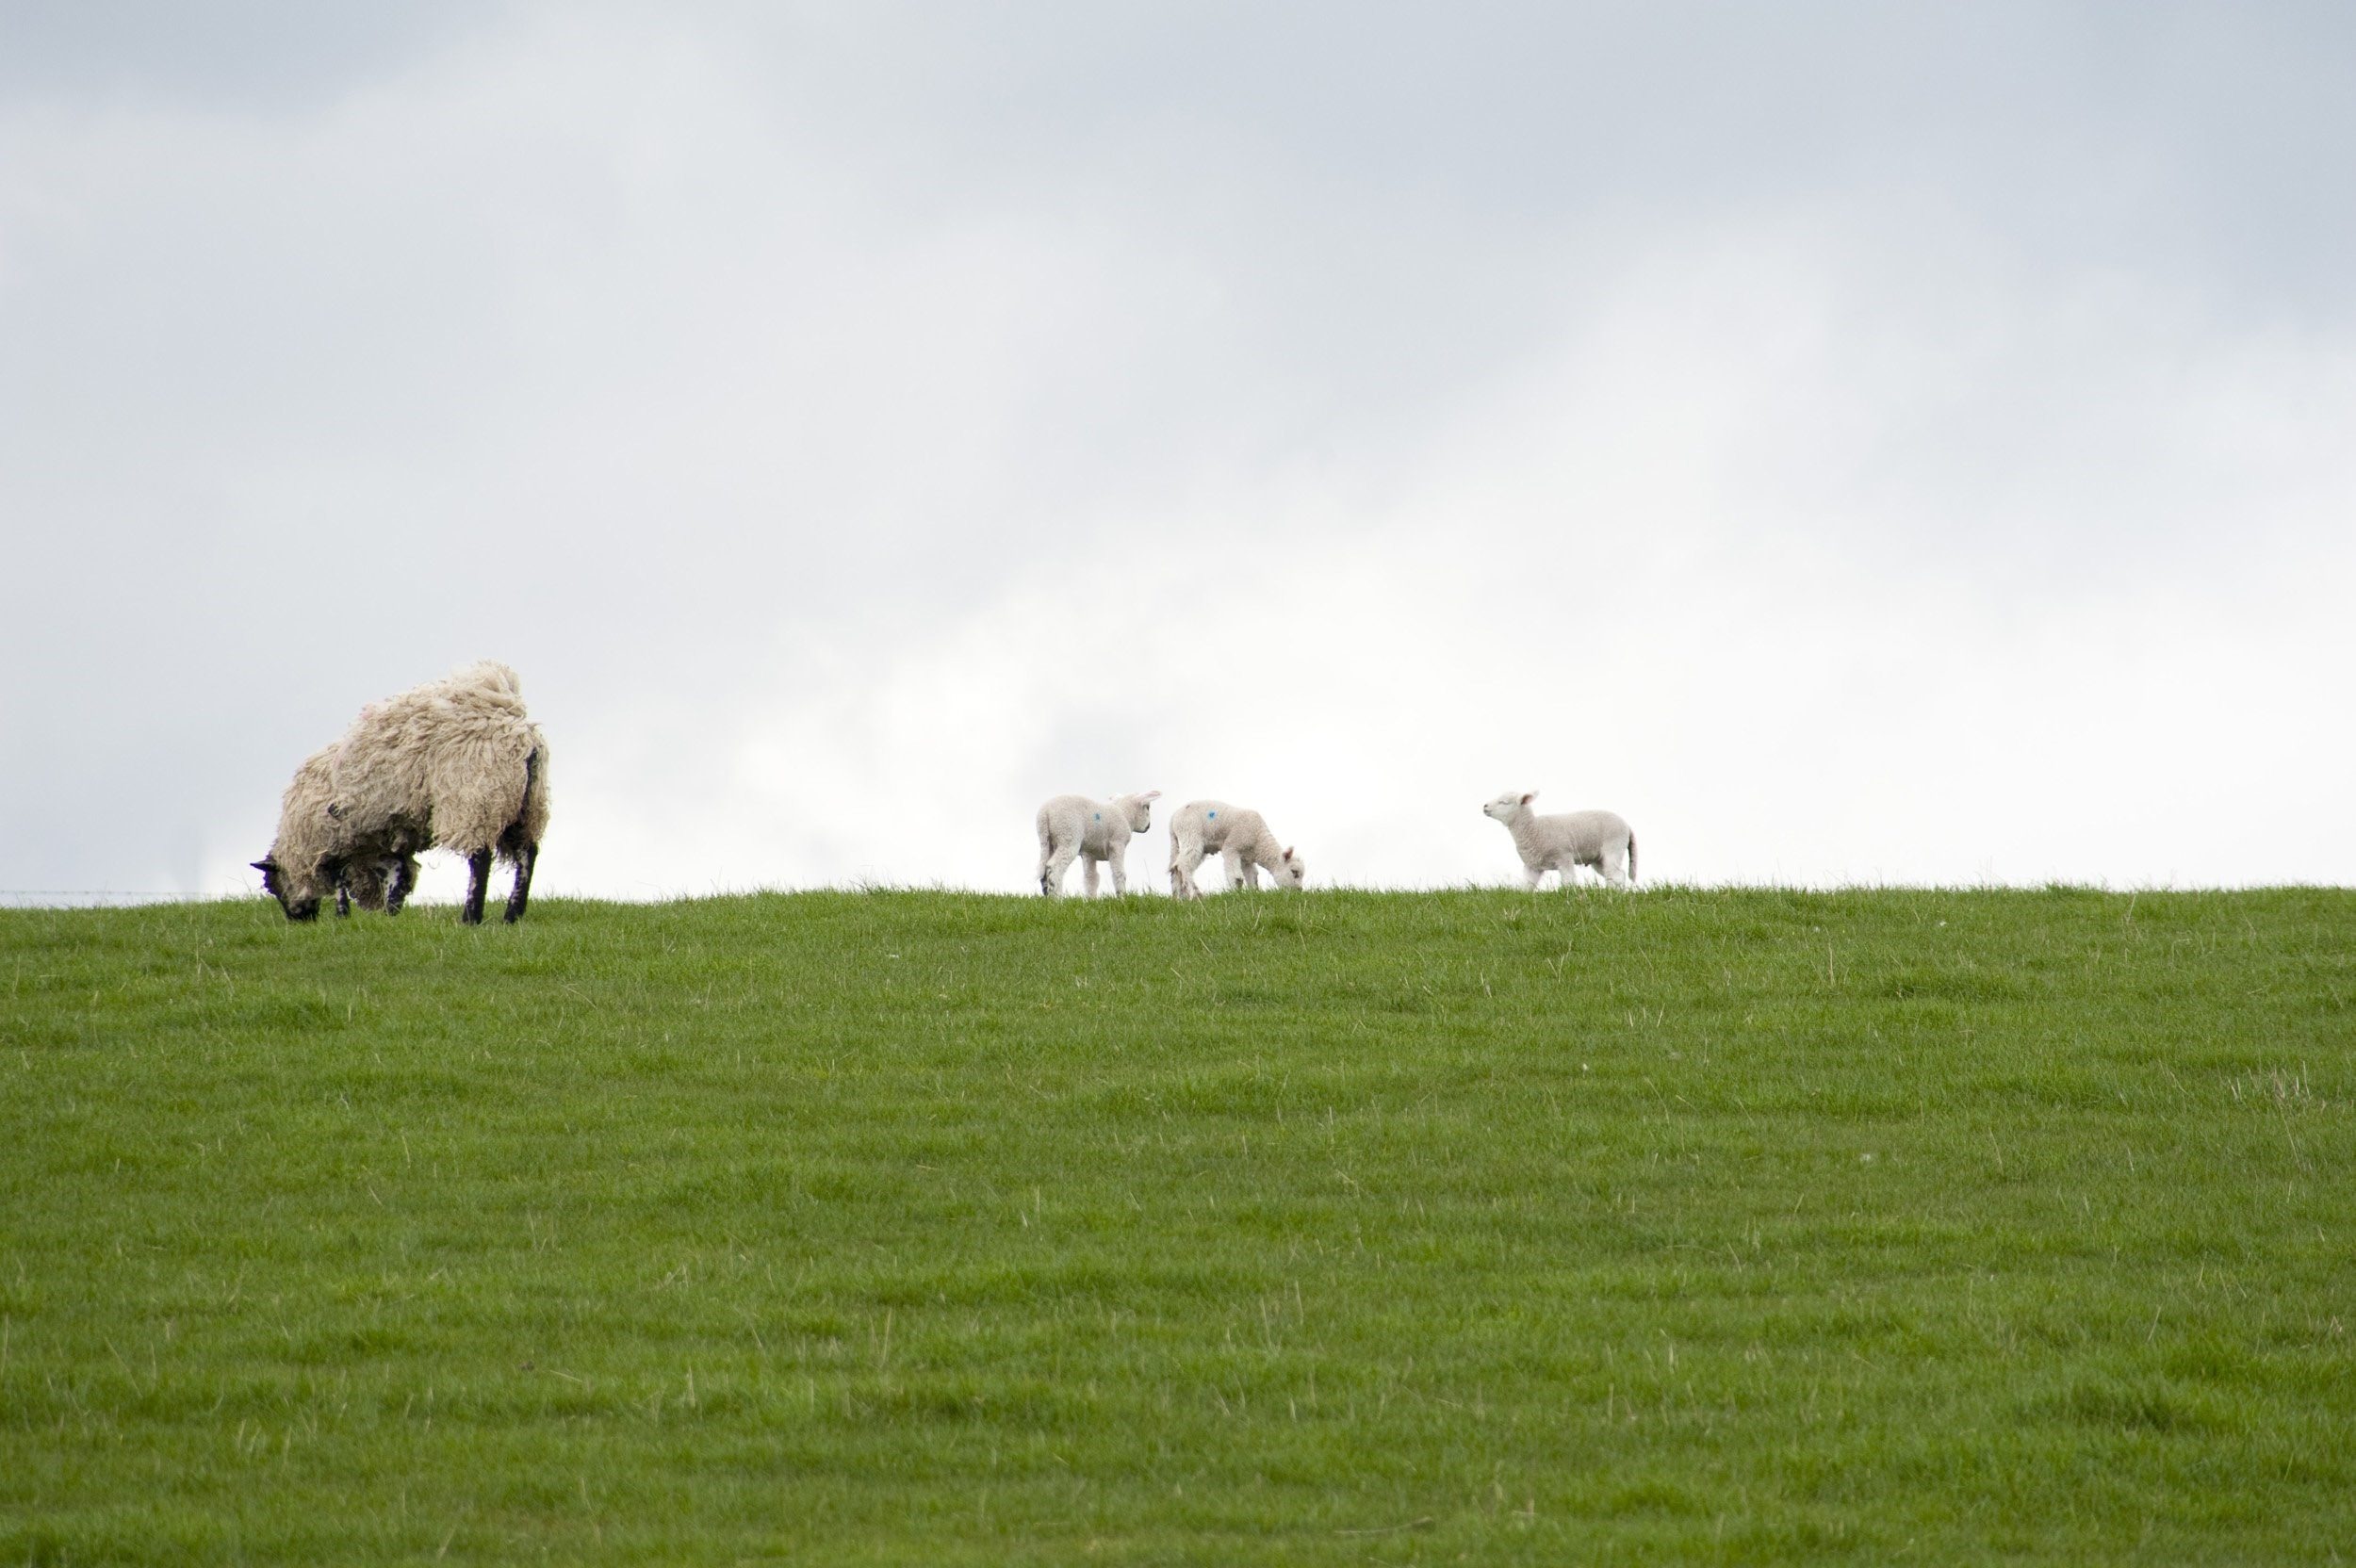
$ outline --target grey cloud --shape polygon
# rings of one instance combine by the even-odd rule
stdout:
[[[1676,799],[1694,875],[1852,870],[1806,822],[1782,860],[1710,825],[1705,785],[1645,773],[1624,719],[1658,698],[1689,712],[1642,743],[1697,771],[1737,767],[1727,732],[1806,774],[1816,737],[1751,718],[1725,692],[1834,725],[1905,699],[1872,680],[1873,639],[1951,638],[1901,662],[1961,712],[1999,714],[2033,645],[2091,685],[2135,679],[2053,628],[2150,629],[2168,602],[2218,636],[2272,624],[2307,695],[2329,692],[2331,641],[2297,587],[2343,572],[2350,373],[2347,213],[2318,184],[2355,141],[2347,19],[2334,8],[1857,7],[804,8],[216,10],[203,40],[157,10],[45,11],[0,74],[0,820],[36,825],[0,846],[0,885],[212,883],[258,847],[285,774],[366,699],[483,654],[514,661],[561,747],[577,858],[551,855],[550,884],[635,891],[752,879],[1000,874],[973,833],[938,858],[877,858],[862,801],[923,805],[964,779],[1021,848],[1034,790],[1250,787],[1314,817],[1327,761],[1371,772],[1415,727],[1351,672],[1354,646],[1387,642],[1416,656],[1383,668],[1493,773],[1569,772]],[[1522,755],[1483,739],[1482,648],[1498,629],[1540,680],[1642,655],[1645,690]],[[1401,849],[1414,791],[1506,786],[1417,773],[1333,808],[1342,867],[1441,880],[1481,862],[1478,836]],[[1300,729],[1203,702],[1187,640],[1261,652],[1270,708],[1303,710]],[[1953,874],[1896,820],[1874,830],[1892,874]],[[1579,585],[1597,555],[1642,572],[1616,605]],[[2095,872],[2131,876],[2154,864],[2114,843]],[[2280,736],[2255,743],[2273,767],[2314,760]]]
[[[496,13],[491,8],[450,0],[424,0],[395,6],[317,5],[296,0],[209,0],[200,8],[163,0],[12,0],[0,8],[0,93],[18,100],[136,102],[152,99],[215,111],[283,113],[316,109],[450,42]]]

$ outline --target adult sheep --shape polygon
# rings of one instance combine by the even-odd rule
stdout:
[[[331,799],[314,815],[314,792],[300,773],[284,804],[278,841],[264,860],[254,862],[290,920],[314,919],[323,893],[350,877],[354,865],[389,867],[386,909],[396,912],[414,884],[415,854],[428,847],[450,849],[468,860],[469,884],[461,920],[481,923],[494,858],[510,861],[515,870],[504,918],[520,920],[548,815],[548,746],[526,711],[514,670],[486,661],[368,707],[326,757]]]
[[[1627,821],[1608,810],[1586,810],[1541,816],[1529,808],[1537,792],[1509,792],[1484,805],[1483,813],[1507,826],[1524,866],[1527,888],[1536,890],[1546,871],[1557,870],[1561,887],[1570,888],[1574,866],[1591,865],[1614,887],[1630,887],[1636,875],[1636,842]]]
[[[1073,793],[1055,797],[1041,805],[1035,820],[1039,845],[1039,879],[1042,895],[1061,897],[1064,879],[1074,858],[1082,860],[1085,895],[1093,899],[1099,890],[1099,863],[1109,863],[1116,896],[1125,895],[1125,857],[1131,836],[1150,830],[1151,803],[1160,796],[1156,790],[1098,801]]]
[[[1173,897],[1199,898],[1203,895],[1193,874],[1209,853],[1222,856],[1228,887],[1258,888],[1258,871],[1268,869],[1279,888],[1298,890],[1305,886],[1305,863],[1293,847],[1283,846],[1256,810],[1233,807],[1222,801],[1195,801],[1184,806],[1171,819],[1170,878]]]

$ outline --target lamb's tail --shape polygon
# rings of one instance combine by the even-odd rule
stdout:
[[[1628,876],[1631,884],[1637,880],[1637,841],[1632,830],[1628,837]]]

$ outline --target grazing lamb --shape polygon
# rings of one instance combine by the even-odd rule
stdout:
[[[521,919],[548,812],[548,743],[526,714],[514,671],[487,661],[366,708],[338,743],[306,761],[284,800],[278,838],[269,857],[254,863],[291,921],[315,919],[322,895],[334,887],[341,911],[348,890],[368,908],[380,884],[386,911],[397,913],[415,883],[416,854],[426,847],[449,848],[468,859],[469,886],[462,920],[480,923],[494,856],[515,866],[505,919]],[[322,804],[319,773],[323,758],[326,788]]]
[[[1098,893],[1100,862],[1109,862],[1115,896],[1125,895],[1125,857],[1131,836],[1150,830],[1151,803],[1160,796],[1156,790],[1097,801],[1074,793],[1055,797],[1041,806],[1035,820],[1039,845],[1039,879],[1042,895],[1061,897],[1064,878],[1073,858],[1082,860],[1085,895],[1093,899]]]
[[[1505,793],[1483,806],[1483,813],[1506,825],[1524,865],[1527,887],[1535,891],[1546,870],[1558,871],[1562,888],[1570,888],[1575,865],[1594,866],[1613,887],[1631,887],[1636,874],[1636,843],[1630,827],[1620,816],[1606,810],[1588,810],[1541,816],[1529,809],[1536,792]]]
[[[1193,874],[1210,852],[1222,855],[1228,888],[1258,888],[1258,871],[1263,868],[1270,872],[1278,888],[1299,890],[1305,885],[1305,862],[1293,847],[1283,847],[1256,810],[1235,808],[1220,801],[1196,801],[1184,806],[1170,820],[1171,847],[1170,870],[1173,898],[1201,898]]]

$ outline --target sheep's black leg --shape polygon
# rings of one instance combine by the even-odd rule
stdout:
[[[494,851],[486,847],[472,854],[468,859],[469,874],[468,889],[462,913],[462,923],[469,924],[482,923]]]
[[[521,848],[515,858],[514,879],[504,917],[509,923],[521,919],[525,911],[533,869],[536,861],[537,845],[528,844]]]
[[[348,918],[351,910],[351,897],[348,878],[342,873],[338,873],[335,885],[336,898],[336,914],[338,918]]]
[[[417,870],[415,859],[404,854],[397,859],[391,880],[386,891],[385,910],[388,915],[397,915],[401,910],[409,892],[414,889]]]

